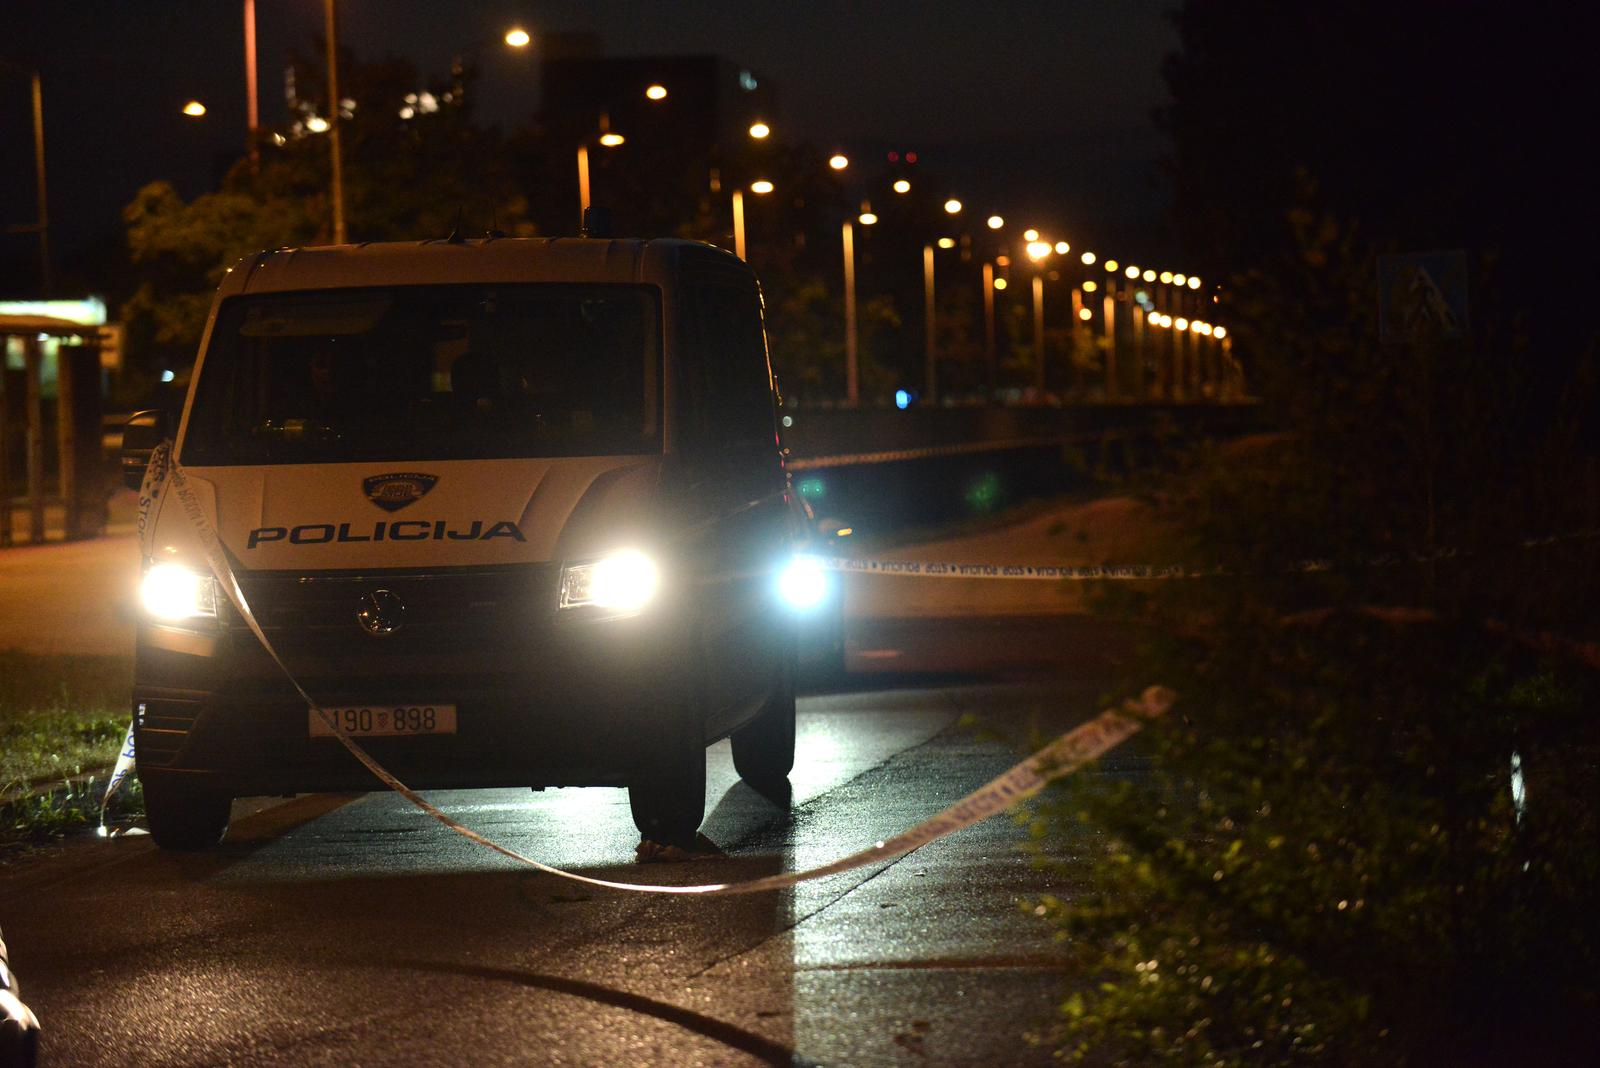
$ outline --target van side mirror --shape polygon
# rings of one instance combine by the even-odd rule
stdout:
[[[151,409],[134,413],[125,424],[120,452],[122,477],[125,485],[133,489],[139,489],[152,454],[158,446],[172,436],[172,421],[168,411],[161,409]]]

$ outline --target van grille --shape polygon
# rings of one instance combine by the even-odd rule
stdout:
[[[504,568],[306,573],[254,572],[239,575],[240,588],[265,633],[279,649],[314,648],[329,652],[353,643],[372,653],[381,645],[387,653],[419,648],[432,652],[506,644],[527,637],[529,630],[552,616],[556,597],[556,565],[542,564]],[[386,589],[404,605],[399,627],[391,634],[376,638],[364,631],[357,617],[370,594]],[[221,610],[225,626],[243,628],[243,622],[232,605],[224,601]]]

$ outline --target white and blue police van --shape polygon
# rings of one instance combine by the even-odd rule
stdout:
[[[625,785],[640,833],[663,844],[691,843],[704,813],[707,745],[728,737],[739,775],[760,788],[782,786],[794,762],[797,611],[825,598],[825,576],[794,551],[805,532],[778,441],[758,279],[740,259],[708,245],[679,240],[455,239],[261,252],[229,270],[213,305],[181,417],[147,411],[132,418],[124,435],[123,475],[148,490],[133,702],[136,755],[152,835],[163,848],[202,849],[222,839],[235,796],[377,788],[337,736],[341,730],[402,781],[417,789]],[[255,636],[204,554],[204,528],[213,530],[247,608],[282,663]],[[153,453],[180,465],[201,525],[148,465]]]

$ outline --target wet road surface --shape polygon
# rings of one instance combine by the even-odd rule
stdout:
[[[1038,892],[1071,893],[1071,887],[1036,871],[1015,850],[1023,834],[1008,818],[994,819],[901,858],[774,893],[710,900],[601,891],[524,869],[457,837],[391,794],[305,796],[240,818],[223,847],[209,855],[162,855],[144,838],[74,842],[0,867],[0,916],[26,998],[44,1025],[46,1063],[79,1065],[618,1064],[1050,1064],[1023,1036],[1046,1021],[1073,979],[1059,965],[1045,928],[1018,904]],[[1015,734],[1035,725],[1054,734],[1088,718],[1133,638],[1092,619],[858,621],[851,635],[852,674],[835,689],[801,697],[798,762],[787,809],[738,782],[725,742],[711,749],[706,835],[729,856],[680,865],[637,865],[625,790],[591,789],[433,792],[429,798],[466,824],[548,864],[620,880],[698,883],[749,878],[823,864],[914,825],[1011,765],[1019,755],[957,723],[965,714]]]

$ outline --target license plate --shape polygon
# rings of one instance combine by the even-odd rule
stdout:
[[[380,705],[331,708],[321,710],[334,719],[347,735],[359,737],[456,734],[456,706],[444,704],[395,706]],[[318,711],[309,711],[309,729],[311,737],[336,737],[335,732]]]

